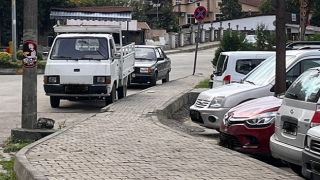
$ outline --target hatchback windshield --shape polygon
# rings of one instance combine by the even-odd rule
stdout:
[[[310,102],[317,102],[319,98],[320,80],[320,72],[317,70],[308,70],[299,77],[290,87],[287,92],[285,96],[287,98],[303,101]]]
[[[254,70],[254,71],[244,78],[243,82],[247,82],[256,85],[265,85],[269,83],[270,83],[270,81],[274,79],[275,73],[275,62],[276,56],[274,55],[262,62],[260,66]],[[291,64],[293,62],[291,62],[294,58],[296,56],[286,56],[286,64],[287,66]]]
[[[93,38],[61,38],[57,39],[54,46],[52,51],[51,58],[53,60],[59,60],[63,59],[72,60],[88,60],[93,59],[97,60],[102,59],[108,59],[109,55],[108,54],[108,49],[107,40],[103,38],[97,38],[91,37]]]
[[[146,60],[154,60],[155,62],[156,58],[155,51],[153,48],[142,48],[136,47],[135,50],[135,59]]]

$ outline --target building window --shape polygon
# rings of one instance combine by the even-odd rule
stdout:
[[[196,3],[195,4],[196,8],[197,7],[201,6],[201,4],[202,3],[198,2]]]
[[[176,4],[182,4],[182,0],[176,0]]]
[[[217,1],[216,3],[216,7],[219,8],[220,8],[222,2],[221,1]]]
[[[195,1],[193,0],[188,0],[188,3],[193,3]]]
[[[223,14],[215,14],[214,16],[214,20],[223,20],[224,18]]]
[[[195,24],[195,19],[194,14],[187,14],[187,24]]]

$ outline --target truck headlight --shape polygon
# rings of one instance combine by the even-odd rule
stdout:
[[[273,123],[274,123],[275,119],[275,118],[277,111],[273,111],[275,112],[270,112],[261,114],[249,119],[249,120],[246,121],[246,123],[253,126],[265,125],[269,125]]]
[[[225,97],[223,96],[219,96],[214,98],[213,99],[211,102],[209,106],[211,108],[220,108]]]
[[[94,79],[94,84],[110,84],[111,82],[111,78],[108,76],[95,76]]]
[[[151,73],[152,71],[152,69],[150,68],[140,68],[140,73]]]
[[[43,82],[46,84],[59,84],[60,83],[60,79],[59,76],[44,76],[44,78]]]

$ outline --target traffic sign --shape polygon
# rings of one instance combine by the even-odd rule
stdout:
[[[201,6],[199,6],[194,12],[194,16],[197,21],[202,21],[206,18],[207,14],[207,11],[205,7]]]

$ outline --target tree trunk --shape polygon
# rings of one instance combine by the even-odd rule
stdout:
[[[277,0],[276,13],[276,40],[277,38],[276,45],[276,68],[275,95],[280,94],[286,91],[286,63],[285,61],[286,51],[285,47],[286,43],[285,22],[285,1],[283,0]]]
[[[31,40],[35,42],[37,45],[38,41],[38,0],[25,0],[24,3],[24,18],[23,37],[23,41]]]
[[[301,30],[300,35],[300,40],[303,41],[304,41],[305,36],[305,32],[308,20],[308,17],[310,12],[310,8],[311,2],[313,0],[301,0],[300,15],[300,26]]]

